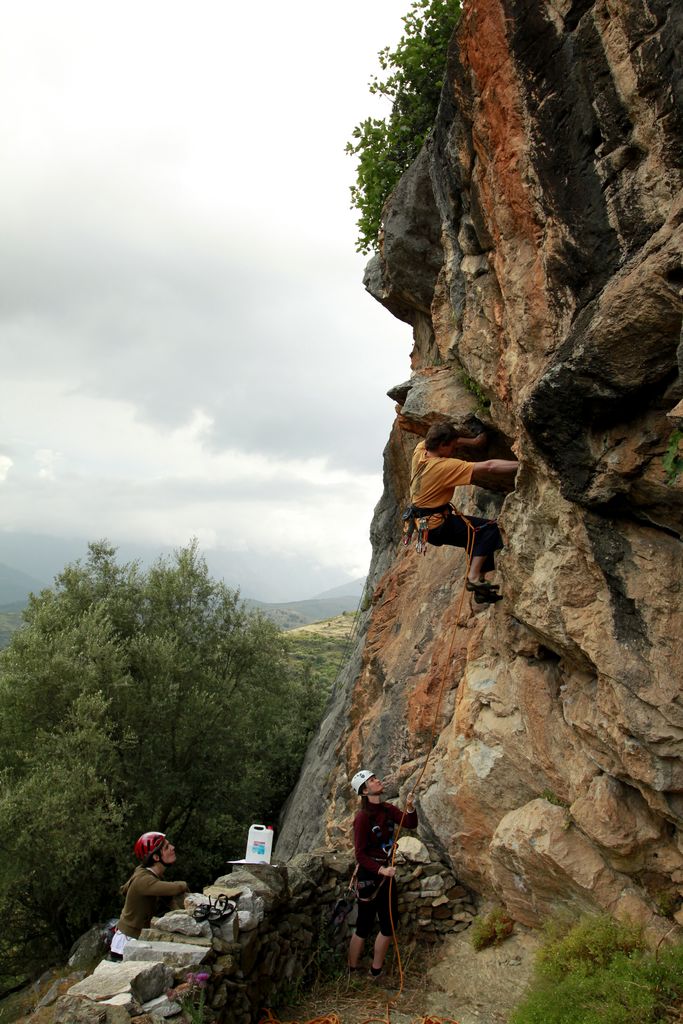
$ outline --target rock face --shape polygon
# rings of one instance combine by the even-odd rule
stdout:
[[[371,767],[406,794],[431,753],[417,796],[421,836],[446,855],[457,877],[486,897],[499,897],[520,922],[536,926],[554,906],[600,909],[641,919],[654,939],[672,927],[660,914],[663,893],[674,907],[683,892],[683,599],[683,476],[667,472],[664,459],[681,427],[683,239],[683,8],[673,0],[471,0],[450,46],[447,79],[434,132],[385,207],[382,252],[368,266],[365,285],[388,310],[413,326],[412,378],[391,391],[399,413],[385,452],[385,489],[373,522],[372,607],[363,614],[359,643],[338,686],[287,812],[277,851],[280,856],[347,837],[355,803],[348,781],[359,767]],[[498,517],[507,544],[497,564],[504,602],[482,609],[461,601],[464,558],[459,550],[431,549],[424,558],[400,546],[400,509],[408,493],[410,457],[420,431],[443,418],[470,432],[481,422],[490,436],[486,458],[515,455],[522,463],[512,495],[463,488],[454,498],[463,511]]]

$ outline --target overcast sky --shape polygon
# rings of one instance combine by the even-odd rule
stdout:
[[[372,300],[361,286],[365,258],[355,253],[356,213],[348,205],[355,164],[343,151],[355,124],[368,115],[384,113],[367,91],[379,48],[396,43],[410,0],[349,0],[337,8],[312,0],[236,5],[219,0],[119,0],[114,4],[93,0],[10,0],[0,5],[0,123],[4,152],[0,210],[0,341],[0,531],[90,539],[162,547],[185,544],[195,535],[206,553],[236,550],[236,564],[272,564],[271,592],[244,593],[266,599],[299,598],[365,573],[369,562],[368,523],[381,490],[381,457],[394,412],[385,391],[409,375],[410,330]]]

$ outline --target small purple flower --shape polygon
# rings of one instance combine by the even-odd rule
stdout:
[[[197,973],[191,973],[186,976],[186,981],[190,984],[195,985],[201,988],[205,987],[210,976],[209,973],[203,972],[199,972]]]

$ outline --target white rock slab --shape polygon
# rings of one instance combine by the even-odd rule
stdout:
[[[96,1001],[106,1000],[121,993],[128,993],[132,991],[137,995],[141,989],[145,994],[144,1002],[159,995],[173,983],[173,971],[165,966],[158,956],[143,962],[117,962],[103,961],[97,966],[92,974],[69,989],[69,995],[81,995]]]
[[[133,940],[125,946],[123,963],[143,961],[162,961],[175,969],[196,966],[202,963],[211,952],[210,947],[199,946],[187,943]]]
[[[137,1003],[130,990],[120,993],[108,999],[99,1001],[102,1006],[119,1006],[125,1008],[131,1015],[139,1013],[140,1009],[139,1003]]]
[[[157,930],[191,936],[211,937],[211,929],[208,921],[197,921],[192,914],[184,911],[173,911],[161,917],[153,918],[151,924]]]
[[[409,861],[414,863],[425,864],[430,862],[430,856],[426,847],[420,840],[415,837],[406,835],[400,837],[397,843],[398,851]]]
[[[182,1008],[179,1003],[168,999],[167,995],[163,995],[144,1004],[141,1008],[142,1013],[145,1013],[166,1019],[177,1015],[182,1012]]]

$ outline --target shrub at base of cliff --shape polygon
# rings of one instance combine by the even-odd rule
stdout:
[[[498,945],[513,933],[514,923],[502,908],[496,908],[485,916],[477,918],[472,924],[471,935],[471,942],[474,949],[478,951],[493,945]]]
[[[374,79],[369,91],[392,100],[392,109],[388,120],[368,118],[355,128],[352,134],[354,141],[347,144],[346,153],[358,155],[357,184],[351,187],[352,203],[360,212],[357,251],[366,254],[377,247],[383,205],[401,176],[417,156],[435,120],[444,79],[448,43],[460,13],[460,0],[416,0],[403,20],[406,31],[393,52],[386,48],[378,54],[382,70],[391,72],[385,80]]]
[[[199,888],[222,869],[227,858],[243,856],[248,826],[253,821],[273,821],[296,779],[309,737],[318,722],[326,691],[311,674],[293,665],[283,634],[260,614],[246,611],[235,594],[211,578],[194,545],[143,572],[137,564],[119,565],[107,544],[91,545],[87,561],[66,567],[51,589],[31,599],[23,625],[0,658],[0,989],[24,969],[54,963],[91,924],[120,912],[119,887],[133,871],[132,845],[137,836],[150,828],[168,832],[178,851],[178,864],[170,873]]]
[[[667,483],[671,485],[675,483],[678,477],[683,471],[683,430],[676,429],[669,437],[667,451],[662,460],[663,466],[665,470]]]
[[[563,937],[550,941],[539,953],[535,980],[527,997],[510,1018],[510,1024],[657,1024],[682,1019],[675,1007],[683,1008],[683,946],[668,948],[655,956],[645,948],[641,933],[636,927],[619,923],[606,916],[584,918]]]

